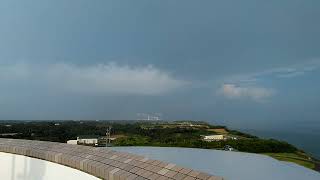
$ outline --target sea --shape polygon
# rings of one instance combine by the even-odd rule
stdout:
[[[314,157],[318,159],[320,159],[320,128],[319,131],[301,131],[301,129],[296,131],[294,130],[287,131],[275,130],[261,130],[243,129],[242,131],[249,133],[253,135],[258,136],[264,138],[272,138],[285,141],[310,154]]]

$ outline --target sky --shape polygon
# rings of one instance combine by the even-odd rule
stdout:
[[[320,6],[320,0],[268,0],[219,1],[163,0],[159,1],[139,0],[135,1],[127,0],[116,1],[58,0],[53,1],[45,0],[1,0],[0,5],[0,119],[24,119],[45,120],[58,119],[136,119],[143,113],[148,114],[159,113],[163,119],[174,120],[199,120],[241,128],[266,128],[296,130],[307,129],[316,131],[320,129]]]

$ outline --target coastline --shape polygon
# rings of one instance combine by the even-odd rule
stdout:
[[[262,130],[244,129],[240,129],[240,131],[249,133],[264,138],[274,138],[280,140],[282,140],[292,144],[302,150],[311,155],[315,158],[319,160],[320,158],[320,144],[318,143],[314,143],[314,139],[318,139],[320,138],[320,134],[307,132],[288,132],[277,130],[270,131],[266,130]]]

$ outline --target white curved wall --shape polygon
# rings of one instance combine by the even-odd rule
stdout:
[[[57,179],[64,180],[97,180],[100,179],[93,176],[78,170],[71,168],[58,164],[47,161],[42,160],[14,154],[0,152],[0,179],[3,180],[59,180]]]

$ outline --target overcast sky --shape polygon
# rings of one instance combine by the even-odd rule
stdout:
[[[74,0],[23,0],[19,1],[3,0],[0,3],[0,119],[137,119],[137,113],[161,113],[164,119],[186,119],[201,120],[243,128],[257,128],[274,127],[287,128],[306,127],[308,123],[320,125],[320,0],[314,0],[216,1],[163,0],[159,1],[141,0],[134,1]]]

